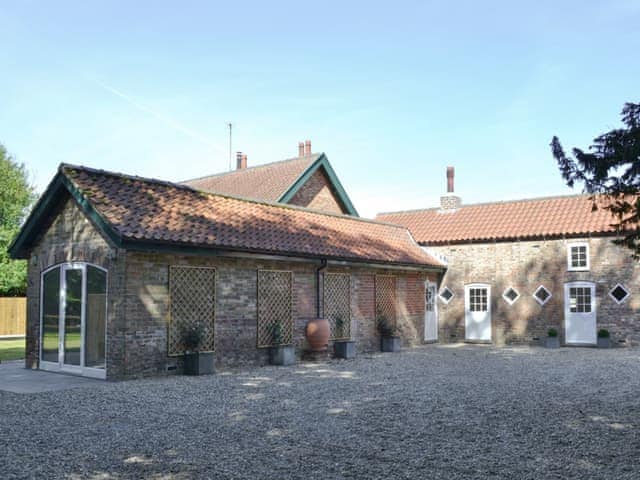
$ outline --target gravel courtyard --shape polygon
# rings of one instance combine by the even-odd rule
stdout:
[[[590,478],[640,479],[640,350],[505,348],[455,345],[406,349],[400,354],[377,354],[323,364],[300,364],[294,367],[263,367],[199,378],[178,377],[102,384],[62,391],[24,395],[0,392],[0,476],[4,478],[92,478],[339,479],[343,478],[532,479]]]

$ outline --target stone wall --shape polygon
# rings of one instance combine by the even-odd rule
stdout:
[[[331,213],[341,214],[346,213],[341,207],[335,194],[331,191],[329,179],[322,169],[318,169],[313,174],[296,193],[288,203],[292,205],[307,207],[316,210]]]
[[[307,348],[304,332],[307,321],[316,317],[316,296],[315,263],[283,262],[203,256],[183,256],[155,253],[127,252],[127,277],[125,298],[126,324],[125,339],[125,355],[123,377],[157,375],[182,369],[181,358],[167,356],[167,325],[170,319],[169,268],[173,265],[204,266],[216,268],[215,358],[217,367],[266,363],[268,350],[257,348],[257,274],[259,269],[288,270],[293,272],[292,301],[294,328],[294,343],[298,355]],[[375,325],[375,274],[392,274],[397,276],[399,326],[406,346],[422,343],[424,328],[424,274],[358,268],[336,267],[329,266],[325,272],[349,273],[351,280],[351,332],[360,353],[379,349]]]
[[[533,241],[469,244],[429,247],[435,252],[445,256],[448,261],[448,270],[440,285],[440,292],[446,286],[456,294],[448,305],[438,299],[439,317],[439,338],[443,342],[464,340],[464,285],[471,283],[486,283],[491,285],[492,325],[492,339],[495,344],[514,343],[532,343],[545,336],[549,327],[557,328],[564,343],[564,284],[573,281],[590,281],[596,283],[597,310],[597,328],[608,328],[619,344],[629,345],[640,343],[640,265],[632,260],[628,251],[612,244],[611,237],[581,239]],[[588,272],[567,271],[567,244],[576,241],[589,242],[591,268]],[[609,291],[620,282],[632,294],[622,305],[618,305],[609,295]],[[531,296],[540,285],[544,285],[553,295],[543,307]],[[521,294],[515,304],[510,305],[502,298],[502,294],[509,286],[514,288]]]

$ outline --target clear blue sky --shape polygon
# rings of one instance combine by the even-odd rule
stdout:
[[[234,149],[247,152],[250,166],[294,156],[298,140],[312,139],[314,151],[325,151],[360,212],[368,217],[379,211],[436,206],[445,187],[445,166],[456,166],[456,190],[466,203],[569,193],[560,177],[548,146],[552,135],[558,134],[566,147],[587,146],[596,134],[619,125],[619,111],[625,101],[640,101],[640,0],[579,1],[465,1],[307,2],[7,1],[0,3],[0,140],[18,160],[26,163],[40,192],[46,186],[61,161],[178,181],[228,169],[228,120],[234,123]]]

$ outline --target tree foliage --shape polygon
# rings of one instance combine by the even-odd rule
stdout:
[[[35,197],[34,189],[29,183],[25,166],[16,162],[7,152],[4,146],[0,144],[0,296],[17,296],[26,294],[26,262],[10,259],[7,249],[13,239],[17,234],[24,219]]]
[[[640,103],[625,103],[621,115],[624,128],[614,129],[597,137],[586,152],[578,148],[572,149],[573,157],[566,155],[558,138],[554,136],[551,143],[552,154],[557,161],[560,171],[568,186],[572,187],[577,183],[584,185],[584,191],[592,195],[593,209],[604,208],[612,212],[612,225],[616,226],[623,235],[616,243],[630,248],[636,261],[640,259],[640,194],[640,121]],[[601,198],[606,202],[597,202]]]

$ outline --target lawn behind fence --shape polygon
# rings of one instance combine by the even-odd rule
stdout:
[[[24,358],[25,354],[25,338],[13,338],[11,339],[0,339],[0,361],[19,360]]]

